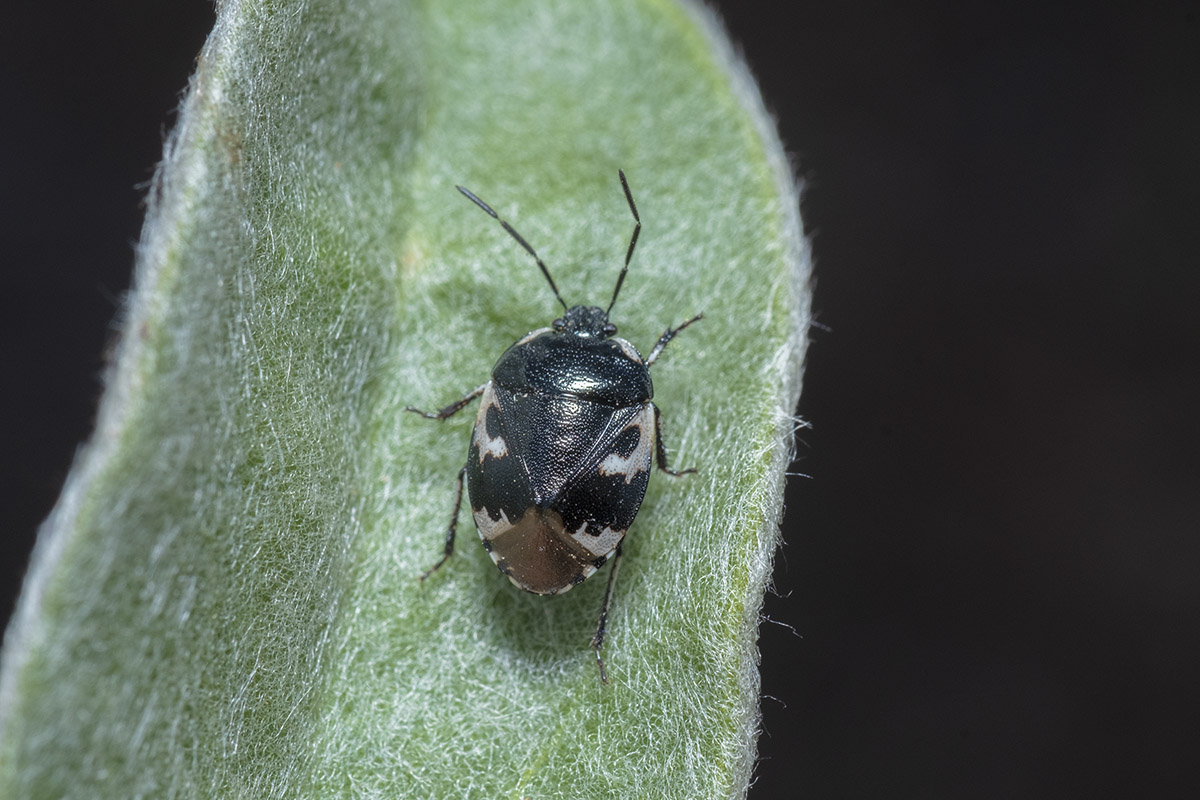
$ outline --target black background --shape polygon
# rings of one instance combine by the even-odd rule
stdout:
[[[791,486],[775,595],[763,631],[764,732],[754,797],[1192,797],[1200,734],[1196,642],[1200,618],[1200,425],[1197,421],[1200,277],[1200,10],[1194,2],[1059,6],[981,3],[726,3],[721,11],[760,81],[807,188],[803,207],[816,258],[816,310],[827,331],[815,330],[800,412],[809,422]],[[140,201],[181,91],[214,15],[203,0],[123,0],[8,9],[0,40],[6,311],[2,314],[7,412],[2,454],[6,525],[0,552],[0,616],[10,612],[36,527],[51,509],[77,446],[90,432],[99,392],[99,373],[142,220]]]

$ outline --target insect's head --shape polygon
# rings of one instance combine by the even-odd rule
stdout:
[[[587,337],[607,338],[617,334],[617,326],[609,321],[607,310],[596,307],[578,305],[569,308],[565,314],[553,321],[552,326],[555,331],[572,333],[576,335]]]
[[[608,316],[617,298],[626,275],[641,229],[640,219],[623,170],[619,170],[620,182],[635,221],[635,226],[627,250],[624,265],[618,277],[608,309],[579,305],[568,308],[545,264],[532,247],[509,223],[501,218],[490,206],[464,187],[456,186],[459,191],[497,221],[535,260],[566,313],[552,323],[554,330],[573,333],[581,336],[606,338],[616,334],[618,328],[609,321]]]

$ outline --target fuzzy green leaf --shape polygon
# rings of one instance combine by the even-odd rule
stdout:
[[[17,614],[6,635],[0,686],[0,796],[27,798],[243,797],[716,798],[744,794],[755,754],[758,613],[774,550],[807,322],[807,265],[793,181],[753,85],[706,11],[671,0],[408,3],[387,0],[225,1],[200,60],[153,192],[124,330],[96,429],[42,533]],[[612,683],[601,685],[589,647],[606,573],[557,598],[522,594],[496,571],[464,517],[458,553],[425,583],[416,577],[437,558],[473,413],[440,424],[402,413],[404,406],[441,407],[480,384],[505,346],[559,311],[532,259],[452,187],[461,182],[482,195],[540,251],[568,302],[606,305],[633,225],[615,174],[626,170],[645,227],[613,320],[646,353],[663,329],[703,310],[705,319],[679,336],[653,370],[674,462],[700,471],[677,480],[658,472],[627,540],[605,654]]]

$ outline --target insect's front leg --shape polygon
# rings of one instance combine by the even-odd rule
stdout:
[[[488,384],[484,383],[472,391],[455,402],[434,413],[426,412],[411,406],[406,406],[405,411],[415,413],[427,419],[443,420],[455,414],[461,410],[472,401],[483,393]]]
[[[702,312],[675,328],[668,327],[660,337],[646,360],[646,367],[652,366],[669,342],[680,332],[692,324],[704,318]]]
[[[677,471],[669,468],[663,434],[661,412],[655,404],[654,409],[655,413],[656,453],[656,459],[658,468],[662,471],[676,477],[687,474],[694,474],[697,470],[694,468],[689,468]]]

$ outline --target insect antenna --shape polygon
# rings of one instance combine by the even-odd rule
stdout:
[[[619,275],[610,304],[606,310],[606,314],[610,312],[616,301],[618,295],[627,273],[629,265],[637,243],[641,228],[640,217],[630,191],[626,177],[623,170],[619,170],[619,176],[622,187],[635,221],[635,225],[627,251],[623,268]]]
[[[556,285],[545,264],[532,247],[508,222],[503,219],[487,204],[469,190],[460,185],[456,185],[457,189],[465,196],[498,222],[536,261],[543,274],[549,283],[556,297],[566,311],[569,307],[563,300]]]

